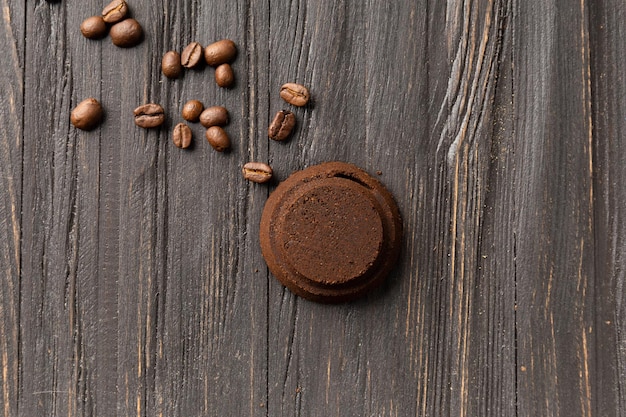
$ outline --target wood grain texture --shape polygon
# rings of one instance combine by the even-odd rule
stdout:
[[[22,189],[23,112],[24,78],[24,34],[25,10],[24,5],[18,5],[10,8],[5,0],[0,5],[1,26],[0,33],[0,42],[5,59],[0,71],[0,158],[0,239],[2,243],[0,251],[0,269],[3,278],[0,287],[0,413],[5,417],[17,415],[19,377],[19,348],[20,314],[19,308],[21,269],[21,219]]]
[[[21,415],[75,415],[81,406],[80,378],[81,344],[78,329],[77,269],[79,254],[78,242],[77,169],[76,156],[78,135],[70,131],[68,120],[73,84],[71,57],[67,54],[69,40],[66,33],[68,15],[65,7],[42,3],[36,5],[26,4],[26,53],[25,58],[23,188],[22,234],[22,283],[21,287],[20,382],[19,411]]]
[[[594,298],[596,309],[592,318],[595,337],[596,364],[598,376],[593,387],[592,395],[596,400],[594,414],[623,416],[626,412],[626,337],[626,304],[624,256],[626,250],[623,239],[626,225],[624,221],[624,187],[620,184],[626,173],[626,157],[621,150],[624,145],[626,122],[626,87],[624,75],[617,70],[626,63],[626,51],[623,47],[623,34],[626,29],[626,5],[620,2],[606,1],[589,3],[589,20],[590,64],[593,149],[594,235],[595,242],[594,265],[596,278]]]
[[[594,386],[599,385],[618,386],[618,376],[615,370],[599,373],[596,358],[603,354],[594,348],[600,335],[594,315],[597,311],[596,293],[603,277],[597,273],[594,258],[596,247],[594,228],[595,211],[593,181],[594,174],[588,5],[585,1],[565,6],[557,3],[545,2],[535,9],[520,1],[516,6],[515,12],[518,36],[513,42],[522,42],[525,47],[516,48],[514,87],[518,125],[515,130],[521,146],[515,157],[518,161],[516,198],[519,208],[517,217],[516,246],[518,396],[519,412],[523,415],[615,415],[614,399],[604,394],[594,396]],[[615,303],[607,298],[601,303]]]
[[[6,59],[0,70],[0,265],[0,409],[3,416],[327,416],[626,416],[626,325],[624,207],[626,83],[623,74],[626,7],[621,1],[424,0],[392,2],[235,0],[231,2],[188,0],[129,1],[132,14],[145,28],[145,40],[135,48],[119,49],[106,38],[95,42],[80,36],[80,21],[101,11],[103,1],[0,0],[0,45]],[[247,161],[270,162],[279,182],[295,171],[330,159],[355,163],[380,179],[395,195],[403,217],[405,235],[400,263],[382,288],[361,300],[333,307],[305,301],[285,290],[269,273],[258,246],[258,225],[265,200],[275,187],[245,182],[239,169]],[[210,67],[187,71],[178,81],[160,74],[161,55],[196,40],[205,45],[223,38],[233,38],[240,51],[233,65],[237,81],[233,89],[217,88]],[[170,137],[184,103],[191,99],[228,108],[232,121],[226,128],[234,146],[228,154],[216,153],[206,142],[202,126],[193,124],[194,142],[190,150],[174,148]],[[107,110],[104,124],[92,132],[79,132],[69,124],[70,109],[87,97],[97,97]],[[163,128],[144,131],[133,124],[132,109],[149,101],[163,104],[168,118]],[[266,125],[281,108],[293,111],[299,124],[287,142],[269,141]],[[279,87],[287,81],[310,86],[312,102],[296,109],[279,98]]]

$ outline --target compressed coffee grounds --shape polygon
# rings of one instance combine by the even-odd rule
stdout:
[[[314,301],[332,303],[348,301],[361,296],[383,282],[398,258],[401,244],[402,226],[399,211],[393,198],[381,183],[356,166],[341,162],[328,162],[295,173],[279,185],[268,199],[262,215],[260,227],[260,240],[262,252],[270,270],[280,282],[296,294]]]

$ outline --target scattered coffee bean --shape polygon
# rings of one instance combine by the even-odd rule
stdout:
[[[72,111],[70,121],[76,128],[87,131],[92,130],[99,125],[102,120],[104,111],[100,103],[94,98],[88,98],[77,105]]]
[[[299,107],[304,106],[308,103],[310,96],[309,92],[307,88],[299,84],[293,83],[285,83],[281,88],[280,93],[280,97],[288,103]]]
[[[123,20],[127,16],[128,12],[128,8],[127,3],[123,0],[113,0],[103,9],[102,14],[103,20],[107,23],[111,24],[119,22]]]
[[[210,145],[218,152],[222,152],[230,148],[230,140],[224,129],[218,126],[213,126],[208,128],[205,135]]]
[[[199,118],[200,123],[205,127],[209,128],[213,126],[226,126],[229,122],[229,115],[227,109],[221,106],[213,106],[205,109],[201,114]]]
[[[89,39],[100,39],[104,37],[108,32],[108,28],[104,20],[101,16],[93,16],[86,19],[81,23],[80,28],[81,32],[83,36]]]
[[[234,83],[235,77],[234,79],[234,74],[232,68],[229,64],[221,64],[216,68],[215,73],[215,79],[218,86],[225,88],[231,87]]]
[[[183,123],[178,123],[175,127],[173,131],[173,141],[176,147],[184,149],[190,146],[192,138],[192,132],[189,126]]]
[[[181,57],[179,53],[175,51],[169,51],[165,53],[162,59],[162,67],[161,65],[162,72],[166,77],[174,79],[178,78],[181,74],[182,70]]]
[[[237,54],[237,48],[234,42],[228,39],[223,39],[207,46],[204,50],[204,57],[207,64],[214,67],[218,66],[225,63],[231,63],[235,58]]]
[[[183,106],[182,113],[182,117],[186,120],[192,122],[197,122],[200,116],[204,109],[203,105],[200,101],[196,100],[190,100]]]
[[[244,165],[242,171],[244,178],[250,181],[258,183],[265,183],[271,180],[273,175],[273,169],[268,165],[263,163],[255,162],[249,162]]]
[[[192,42],[184,48],[181,54],[181,61],[182,65],[186,68],[192,68],[198,65],[202,56],[202,46],[197,42]]]
[[[291,133],[294,127],[296,122],[295,115],[291,112],[286,110],[282,110],[277,113],[274,118],[268,129],[268,134],[269,138],[277,141],[281,141],[286,139]]]
[[[136,46],[140,43],[143,37],[143,30],[140,24],[134,19],[129,18],[113,25],[110,30],[111,39],[114,45],[125,48]]]
[[[136,125],[143,128],[152,128],[160,126],[165,121],[165,116],[164,109],[159,104],[150,103],[137,107],[134,111],[134,120]]]

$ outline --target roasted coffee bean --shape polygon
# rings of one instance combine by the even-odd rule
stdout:
[[[93,16],[86,19],[81,23],[80,28],[81,32],[84,37],[91,39],[100,39],[104,37],[108,32],[108,28],[104,20],[101,16]]]
[[[214,67],[218,66],[225,63],[231,63],[235,58],[237,54],[237,48],[234,42],[228,39],[223,39],[207,46],[204,50],[204,57],[207,64]]]
[[[288,103],[299,107],[304,106],[308,103],[310,96],[308,89],[302,85],[294,83],[285,83],[281,88],[280,93],[280,97]]]
[[[113,25],[110,30],[111,39],[114,45],[125,48],[136,46],[142,41],[143,35],[143,30],[140,24],[134,19],[127,19]]]
[[[103,20],[107,23],[111,24],[119,22],[123,20],[127,16],[128,12],[128,8],[127,3],[123,0],[114,0],[110,3],[103,9],[102,14]]]
[[[205,135],[209,143],[216,151],[221,152],[228,150],[230,147],[230,140],[226,132],[221,127],[217,126],[213,126],[208,128]]]
[[[232,68],[229,64],[221,64],[216,68],[215,73],[215,79],[218,86],[225,88],[231,87],[234,83],[235,79],[234,74]]]
[[[182,70],[181,57],[179,53],[175,51],[169,51],[165,53],[162,59],[162,67],[161,65],[162,72],[166,77],[174,79],[178,78],[181,74]]]
[[[273,169],[268,165],[263,163],[255,162],[250,162],[243,165],[242,171],[244,178],[250,181],[258,183],[265,183],[271,180],[273,175]]]
[[[269,138],[277,141],[281,141],[286,139],[291,133],[294,127],[296,122],[295,115],[291,112],[286,110],[282,110],[277,113],[274,118],[268,129],[268,134]]]
[[[199,118],[200,123],[207,128],[214,126],[226,126],[229,122],[229,115],[227,109],[221,106],[213,106],[205,109],[201,114]]]
[[[200,101],[196,100],[191,100],[184,104],[181,114],[184,119],[191,122],[197,122],[200,116],[204,109],[203,105]]]
[[[76,128],[87,131],[92,130],[99,125],[102,120],[104,111],[100,103],[94,98],[88,98],[77,105],[72,111],[70,121]]]
[[[197,42],[192,42],[183,49],[181,56],[181,61],[182,65],[186,68],[192,68],[198,65],[202,57],[203,50],[201,44]]]
[[[165,121],[165,116],[164,109],[159,104],[150,103],[137,107],[134,111],[134,120],[136,125],[143,128],[151,128],[160,126]]]
[[[178,123],[175,127],[173,131],[173,141],[175,145],[179,148],[183,148],[184,149],[189,147],[191,143],[192,137],[192,132],[189,126],[183,123]]]

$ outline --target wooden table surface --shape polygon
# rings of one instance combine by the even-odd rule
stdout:
[[[0,0],[0,275],[0,416],[69,416],[626,416],[626,188],[622,182],[626,175],[626,3],[622,0],[419,0],[411,1],[129,0],[132,15],[144,26],[145,40],[136,48],[119,49],[106,38],[97,42],[80,36],[79,26],[84,18],[101,12],[105,0]],[[400,262],[382,289],[356,302],[332,306],[304,301],[284,289],[267,270],[258,242],[258,226],[265,200],[275,187],[250,183],[241,178],[241,165],[252,160],[271,163],[279,181],[298,169],[329,160],[353,162],[376,176],[392,191],[400,207],[405,231]],[[179,80],[167,80],[160,72],[161,55],[196,40],[205,45],[222,38],[234,39],[239,48],[234,89],[217,88],[211,68],[188,72]],[[192,125],[196,145],[186,152],[173,146],[170,131],[180,120],[181,105],[191,98],[230,109],[233,151],[219,155],[204,141],[202,126]],[[77,131],[69,122],[72,107],[92,95],[107,109],[105,122],[93,132]],[[299,128],[286,144],[267,140],[267,123],[282,107],[295,111]],[[132,110],[145,102],[162,103],[168,115],[167,127],[148,131],[134,126]],[[285,81],[309,85],[314,101],[306,108],[291,108],[279,98],[278,90]]]

